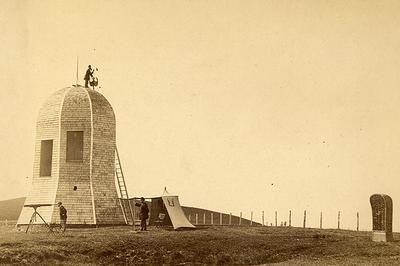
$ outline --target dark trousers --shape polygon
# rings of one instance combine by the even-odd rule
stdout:
[[[87,80],[89,79],[85,80],[85,87],[88,88],[88,84],[89,80]]]
[[[65,232],[66,228],[66,217],[65,219],[61,219],[60,222],[61,231],[64,232]]]
[[[141,222],[141,230],[144,231],[142,230],[147,230],[146,220],[148,219],[143,219],[142,217]]]

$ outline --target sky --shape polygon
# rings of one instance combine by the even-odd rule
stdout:
[[[76,63],[79,56],[79,83],[83,84],[83,76],[88,64],[98,67],[101,93],[109,100],[115,111],[117,122],[117,143],[130,196],[156,196],[162,193],[164,186],[173,194],[178,194],[183,205],[210,209],[250,217],[251,210],[259,222],[264,210],[266,222],[273,222],[274,211],[278,211],[278,222],[287,220],[288,212],[292,209],[292,225],[302,226],[303,211],[307,210],[307,226],[319,227],[319,214],[323,211],[324,227],[337,227],[337,212],[341,211],[342,228],[356,229],[356,213],[360,212],[360,229],[371,230],[371,210],[368,197],[375,193],[389,194],[394,200],[394,231],[400,231],[400,123],[400,1],[206,1],[189,0],[181,1],[45,1],[1,0],[0,5],[0,151],[0,200],[26,196],[31,183],[36,119],[40,106],[53,92],[76,83]]]

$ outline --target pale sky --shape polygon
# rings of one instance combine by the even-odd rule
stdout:
[[[394,231],[400,231],[400,36],[400,1],[183,1],[31,1],[1,0],[0,5],[0,126],[0,167],[0,200],[25,196],[31,183],[36,118],[41,105],[54,91],[75,84],[76,56],[80,61],[80,84],[88,63],[99,68],[100,92],[112,103],[117,119],[117,142],[130,196],[155,196],[161,194],[165,185],[171,193],[180,195],[181,204],[237,214],[241,211],[247,219],[254,210],[254,217],[259,220],[262,209],[266,212],[266,221],[272,222],[275,209],[279,214],[279,221],[286,221],[289,208],[293,213],[293,225],[301,226],[303,209],[308,211],[308,226],[319,226],[319,212],[324,211],[324,226],[336,227],[337,210],[342,211],[342,227],[355,229],[356,211],[360,211],[361,229],[371,230],[370,194],[387,193],[394,200]]]

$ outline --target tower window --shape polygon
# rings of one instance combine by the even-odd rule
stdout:
[[[66,152],[67,152],[66,160],[69,161],[82,161],[83,159],[83,131],[67,131],[67,148]]]
[[[54,140],[42,140],[41,142],[40,155],[40,176],[51,176],[52,164],[53,141]]]

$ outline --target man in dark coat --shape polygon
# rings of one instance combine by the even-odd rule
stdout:
[[[148,216],[149,210],[149,209],[145,200],[142,196],[141,199],[141,203],[135,203],[136,206],[140,207],[139,217],[141,221],[141,231],[147,231],[147,229],[146,220],[150,217]]]
[[[89,65],[84,77],[85,83],[85,87],[88,88],[88,84],[91,77],[92,77],[93,71],[91,67],[91,65]]]
[[[62,232],[65,232],[66,228],[67,212],[66,208],[62,205],[62,202],[58,202],[59,211],[60,215],[60,224]]]

